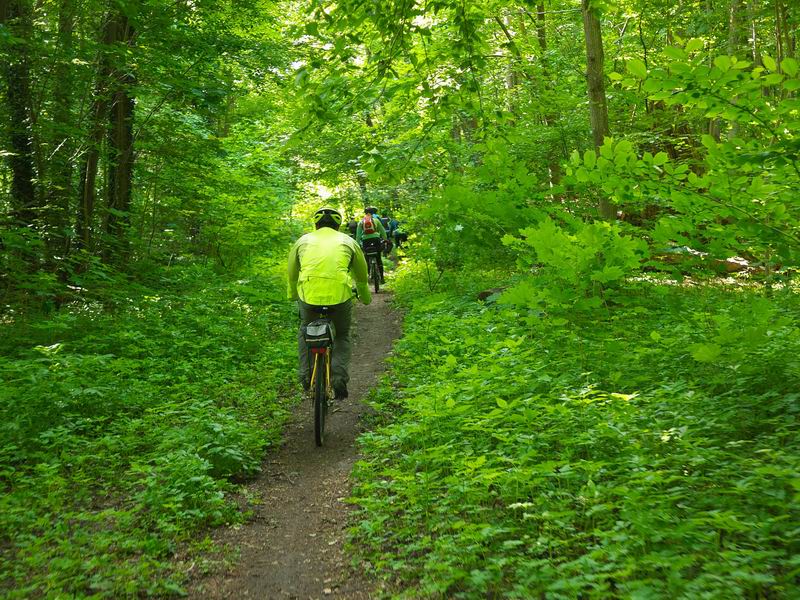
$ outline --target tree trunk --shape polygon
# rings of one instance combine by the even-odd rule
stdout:
[[[754,67],[759,67],[763,65],[758,37],[758,30],[756,20],[756,9],[754,0],[748,0],[747,7],[747,18],[750,25],[750,49]]]
[[[784,20],[782,0],[774,0],[775,18],[775,60],[778,66],[778,72],[782,72],[781,63],[785,55],[783,30],[784,28]]]
[[[52,141],[53,151],[50,159],[52,179],[47,196],[48,227],[49,231],[48,242],[51,256],[63,256],[69,251],[69,234],[70,208],[73,191],[73,169],[71,157],[74,147],[68,134],[71,118],[71,76],[70,59],[72,55],[73,33],[75,16],[74,7],[74,0],[61,0],[59,12],[58,34],[60,58],[55,69],[54,107],[53,116],[55,134]]]
[[[609,135],[608,115],[606,98],[605,93],[603,68],[604,60],[600,22],[596,14],[590,9],[589,0],[582,0],[582,9],[585,37],[587,60],[587,77],[590,117],[593,139],[595,148],[602,146],[605,137]],[[607,197],[601,196],[598,209],[602,219],[611,220],[614,216],[613,208]]]
[[[728,55],[733,56],[738,56],[743,44],[740,25],[742,8],[741,4],[741,0],[731,0],[729,10],[729,20]],[[736,120],[730,123],[727,135],[728,139],[734,139],[739,135],[740,131],[739,124]],[[731,101],[736,104],[739,97],[734,97]]]
[[[537,6],[537,35],[540,49],[543,55],[547,49],[545,19],[545,6],[543,2],[539,2]]]
[[[541,56],[540,60],[542,65],[542,74],[545,79],[544,86],[548,91],[552,89],[547,62],[545,58],[547,47],[545,6],[543,2],[537,3],[537,17],[536,22],[537,38]],[[549,184],[551,188],[559,184],[562,177],[560,160],[562,156],[559,148],[554,145],[550,145],[547,152],[548,172],[548,176]],[[556,113],[548,112],[544,116],[544,124],[549,127],[553,127],[558,120],[558,116]]]
[[[788,13],[788,7],[784,4],[783,0],[776,0],[776,9],[777,25],[776,30],[777,36],[780,40],[780,58],[789,57],[794,57],[795,53],[795,42],[794,33],[791,29]]]
[[[108,90],[111,70],[109,46],[115,42],[115,31],[114,18],[105,14],[101,40],[102,46],[99,52],[97,75],[91,112],[91,121],[87,144],[87,148],[81,169],[80,194],[76,219],[76,245],[87,251],[92,251],[94,228],[97,179],[101,148],[106,130],[109,107]]]
[[[133,165],[133,124],[134,102],[131,91],[135,81],[131,66],[126,63],[114,65],[110,74],[112,103],[110,109],[108,149],[109,163],[106,204],[107,212],[105,220],[106,245],[103,252],[104,262],[123,262],[128,254],[127,236],[130,223],[130,217]],[[133,29],[124,15],[116,14],[112,17],[113,39],[117,42],[131,45],[133,38]]]
[[[739,52],[743,45],[742,43],[741,28],[740,24],[741,20],[741,0],[731,0],[729,12],[729,24],[728,47],[727,53],[731,56],[736,56]]]
[[[17,224],[24,227],[30,227],[36,223],[40,207],[36,201],[35,174],[31,122],[32,98],[31,94],[29,50],[26,41],[21,42],[17,41],[12,60],[1,68],[7,87],[6,98],[9,116],[9,138],[11,153],[8,157],[8,164],[12,175],[11,188],[12,215]],[[12,0],[0,4],[0,24],[6,26],[17,40],[28,40],[31,27],[31,6],[24,0]]]

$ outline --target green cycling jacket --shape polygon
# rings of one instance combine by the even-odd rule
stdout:
[[[288,258],[288,292],[291,299],[299,299],[308,304],[320,306],[328,306],[342,303],[352,298],[352,284],[355,283],[359,298],[365,304],[371,303],[371,296],[368,285],[368,273],[365,258],[361,249],[351,237],[329,227],[322,227],[299,238],[291,248]]]

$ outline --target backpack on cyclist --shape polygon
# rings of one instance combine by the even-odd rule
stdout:
[[[362,226],[363,234],[368,235],[377,233],[377,229],[374,220],[373,215],[367,214],[362,220]]]

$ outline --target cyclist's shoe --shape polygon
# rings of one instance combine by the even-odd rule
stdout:
[[[348,392],[346,384],[334,384],[334,400],[340,400],[344,399],[348,397]]]

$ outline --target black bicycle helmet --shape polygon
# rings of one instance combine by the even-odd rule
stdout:
[[[365,213],[368,213],[374,215],[378,213],[378,209],[376,207],[372,206],[369,206],[365,208]]]
[[[324,206],[316,211],[313,216],[313,220],[315,224],[334,226],[338,228],[341,224],[343,220],[342,214],[336,209],[328,206]]]

